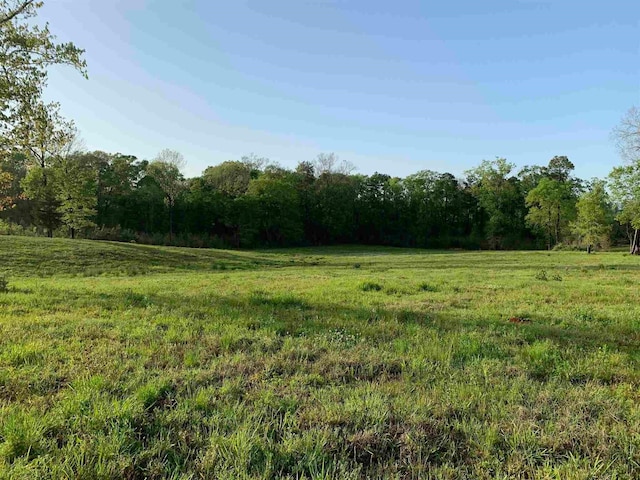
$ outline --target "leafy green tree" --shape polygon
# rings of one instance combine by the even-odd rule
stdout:
[[[411,232],[414,241],[417,246],[427,247],[439,247],[458,246],[470,243],[473,232],[473,214],[476,209],[473,198],[465,189],[463,183],[450,173],[441,173],[425,170],[409,176],[404,179],[402,183],[406,191],[407,203],[407,227]]]
[[[133,202],[134,191],[148,163],[144,161],[140,162],[134,155],[110,154],[104,152],[96,151],[85,155],[88,161],[94,164],[98,174],[97,185],[97,214],[96,223],[101,226],[115,227],[129,225],[131,216],[136,216],[133,210],[127,207]]]
[[[474,195],[477,199],[479,206],[486,217],[484,231],[490,246],[496,248],[503,248],[513,246],[517,240],[522,237],[525,230],[525,207],[519,179],[510,175],[515,165],[502,158],[497,158],[493,161],[483,161],[480,166],[467,172],[467,180]]]
[[[59,203],[58,210],[62,224],[68,228],[71,238],[75,238],[76,232],[96,225],[94,219],[97,213],[97,180],[98,174],[96,165],[91,162],[92,157],[79,152],[59,158],[53,167],[54,181],[57,199]]]
[[[150,163],[147,169],[147,174],[153,178],[164,194],[165,202],[169,211],[169,241],[173,241],[174,217],[174,213],[176,202],[179,196],[185,189],[185,181],[180,169],[184,162],[182,155],[178,152],[166,149],[159,153],[155,160]]]
[[[547,168],[544,166],[533,165],[535,166],[526,166],[521,169],[518,173],[518,177],[520,180],[521,189],[522,193],[525,198],[531,190],[532,190],[537,186],[541,179],[547,177]]]
[[[313,243],[319,244],[334,243],[349,243],[355,241],[356,208],[362,177],[337,173],[326,172],[318,176],[315,182],[314,201],[312,212],[314,219],[315,227],[313,237]]]
[[[49,236],[53,236],[53,231],[60,225],[59,200],[55,183],[55,172],[54,167],[61,157],[72,151],[77,140],[77,132],[72,123],[63,121],[59,116],[57,109],[43,104],[38,104],[33,116],[26,120],[21,124],[24,129],[19,146],[21,151],[25,152],[29,166],[30,167],[23,181],[25,193],[32,201],[34,219],[37,225],[44,228]]]
[[[630,254],[640,254],[640,158],[627,165],[614,168],[609,176],[609,185],[614,202],[617,207],[618,211],[616,218],[622,225],[628,226],[629,230]]]
[[[312,163],[307,161],[303,161],[298,164],[295,171],[295,183],[298,194],[303,225],[304,233],[304,237],[307,242],[311,242],[314,236],[315,228],[314,218],[312,214],[315,202],[315,181],[316,183],[315,169]]]
[[[280,169],[271,168],[257,179],[251,180],[247,193],[240,201],[243,209],[240,231],[247,245],[252,246],[262,244],[270,246],[281,246],[299,243],[302,239],[303,227],[300,211],[299,198],[294,175],[290,172]]]
[[[61,225],[61,217],[59,209],[60,204],[57,189],[55,183],[55,172],[54,167],[50,166],[36,168],[31,168],[22,182],[22,186],[26,196],[32,201],[32,213],[36,225],[44,229],[49,237],[53,237],[53,232]]]
[[[404,245],[408,244],[407,229],[402,223],[404,217],[402,213],[406,210],[406,192],[399,179],[383,174],[375,173],[370,176],[362,178],[359,186],[357,206],[358,228],[358,241],[364,243],[371,244]]]
[[[530,210],[525,219],[530,225],[541,228],[544,232],[547,239],[547,249],[560,242],[571,221],[575,215],[575,200],[570,183],[545,177],[540,180],[536,188],[530,191],[526,198],[526,204]]]
[[[0,189],[0,202],[4,207],[0,206],[0,215],[11,223],[21,223],[26,225],[30,219],[30,207],[22,189],[21,184],[27,173],[27,161],[26,156],[20,153],[16,153],[0,158],[0,176],[3,180]]]
[[[568,182],[572,179],[571,174],[575,167],[573,163],[565,156],[554,156],[549,162],[547,168],[543,169],[545,176],[559,182]]]
[[[82,57],[84,52],[71,43],[56,43],[55,38],[49,30],[48,25],[38,26],[34,20],[43,2],[31,0],[0,0],[0,62],[3,71],[0,81],[0,147],[10,153],[27,143],[30,138],[29,132],[32,123],[40,121],[42,110],[56,110],[56,104],[45,106],[41,99],[44,88],[47,82],[47,69],[53,65],[68,65],[79,70],[86,78],[86,64]]]
[[[0,171],[0,211],[10,208],[13,204],[13,199],[10,193],[10,189],[13,180],[13,176],[8,172]]]
[[[611,231],[612,218],[608,195],[603,181],[594,181],[590,190],[582,194],[576,205],[577,217],[571,226],[573,232],[578,236],[580,243],[587,246],[587,253],[591,252],[592,247],[607,245]]]
[[[227,210],[226,197],[211,186],[201,177],[198,177],[189,180],[184,196],[185,210],[184,221],[187,231],[194,232],[198,232],[222,238],[229,236],[225,222],[225,214]]]
[[[236,161],[227,161],[218,165],[207,168],[203,174],[203,179],[215,189],[224,194],[235,198],[245,194],[248,190],[249,184],[252,178],[253,167],[246,162]]]

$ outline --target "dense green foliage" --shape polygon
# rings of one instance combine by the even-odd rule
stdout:
[[[250,158],[208,167],[201,177],[184,179],[180,171],[181,161],[163,160],[167,155],[182,159],[177,152],[165,151],[153,162],[139,161],[134,157],[101,152],[68,154],[60,157],[49,167],[29,169],[27,156],[14,156],[0,164],[0,169],[25,178],[13,184],[14,207],[0,216],[28,231],[32,227],[50,233],[62,228],[62,235],[79,233],[89,238],[194,246],[243,247],[344,244],[349,243],[413,247],[450,248],[550,248],[559,243],[580,243],[585,237],[570,227],[576,218],[576,207],[584,183],[570,176],[573,166],[565,157],[556,157],[546,167],[526,167],[517,174],[506,160],[486,161],[460,179],[451,174],[423,171],[401,179],[378,173],[368,176],[348,173],[333,165],[326,166],[322,156],[315,162],[301,162],[294,171]],[[554,165],[558,158],[565,159],[561,172]],[[614,216],[606,215],[611,226]]]
[[[633,479],[640,473],[639,338],[640,298],[637,287],[640,276],[636,258],[623,253],[519,252],[457,253],[369,247],[323,248],[253,252],[175,248],[46,238],[0,237],[0,263],[9,288],[0,298],[0,478],[174,479],[486,478]]]

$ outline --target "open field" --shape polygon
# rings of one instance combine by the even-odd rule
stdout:
[[[0,272],[9,279],[9,292],[0,294],[0,478],[159,479],[234,478],[556,478],[560,479],[639,478],[640,470],[640,259],[621,253],[445,252],[357,247],[248,252],[164,248],[98,242],[0,237]]]

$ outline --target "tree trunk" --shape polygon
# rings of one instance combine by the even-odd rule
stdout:
[[[552,212],[549,208],[548,215],[547,238],[547,244],[549,252],[551,250],[553,229],[552,226],[553,221]]]
[[[590,254],[591,254],[592,249],[592,245],[589,244],[587,248],[587,253]]]
[[[173,206],[170,206],[169,211],[170,209],[170,232],[169,243],[172,244],[173,238]]]
[[[630,247],[630,254],[635,255],[640,254],[640,242],[639,233],[638,229],[635,229],[633,238],[632,243]]]
[[[75,239],[75,228],[70,228],[71,238],[71,239]]]
[[[559,244],[560,238],[560,209],[558,208],[555,225],[555,241],[556,245]]]

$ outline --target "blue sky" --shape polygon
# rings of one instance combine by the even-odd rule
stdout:
[[[567,155],[576,165],[576,173],[585,178],[604,175],[620,161],[608,135],[627,109],[640,103],[640,2],[613,0],[607,2],[562,0],[411,1],[345,0],[174,1],[164,0],[48,0],[40,12],[60,40],[71,40],[87,51],[89,81],[70,69],[56,68],[51,72],[47,97],[61,102],[64,115],[75,120],[88,148],[131,154],[150,159],[162,148],[178,149],[187,158],[186,174],[197,175],[207,166],[254,152],[290,168],[323,152],[334,152],[366,174],[378,171],[401,177],[425,168],[459,174],[487,159],[502,156],[519,165],[544,164],[555,155]]]

